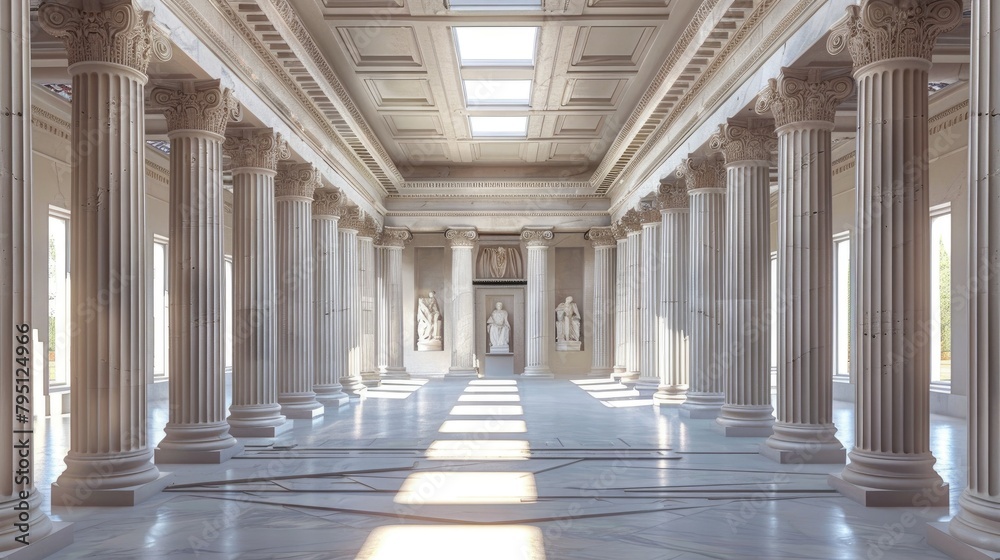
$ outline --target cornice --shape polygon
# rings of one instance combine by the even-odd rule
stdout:
[[[831,164],[832,170],[832,174],[835,175],[839,174],[854,168],[856,164],[855,159],[856,152],[853,151],[845,155],[834,160]]]
[[[71,135],[70,131],[71,127],[70,122],[56,115],[37,106],[32,106],[31,109],[32,116],[31,121],[33,126],[37,127],[64,140],[71,140]]]

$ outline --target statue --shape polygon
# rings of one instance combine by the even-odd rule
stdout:
[[[509,343],[510,325],[508,321],[508,312],[504,310],[502,302],[497,302],[493,311],[487,321],[490,341],[490,346],[489,353],[509,353]]]
[[[443,350],[442,334],[442,316],[435,295],[435,291],[430,291],[427,297],[418,298],[417,330],[418,338],[417,347],[418,351]]]
[[[557,306],[556,310],[556,335],[557,351],[579,351],[581,346],[580,340],[581,318],[577,305],[569,295],[565,301]]]

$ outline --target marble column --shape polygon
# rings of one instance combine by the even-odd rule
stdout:
[[[155,449],[155,462],[160,463],[221,463],[242,451],[243,447],[230,433],[225,417],[225,376],[223,360],[223,287],[224,241],[222,163],[224,135],[228,121],[242,119],[241,107],[228,88],[222,88],[218,80],[184,81],[152,87],[150,98],[153,107],[165,115],[170,142],[169,261],[170,310],[169,381],[169,415],[164,437]]]
[[[339,347],[341,354],[336,364],[340,372],[340,381],[351,398],[362,398],[367,390],[361,379],[361,363],[358,246],[357,235],[360,230],[365,227],[365,215],[359,208],[343,206],[340,211],[340,219],[338,231],[338,247],[340,251],[340,282]]]
[[[524,377],[544,378],[553,376],[549,364],[550,348],[555,340],[554,329],[550,327],[549,319],[553,308],[550,295],[548,266],[549,248],[555,236],[552,228],[526,228],[521,230],[521,240],[526,248],[527,258],[526,269],[527,283],[526,287],[525,326],[525,364]]]
[[[0,82],[0,104],[4,109],[0,114],[0,254],[5,256],[0,262],[0,335],[4,342],[0,347],[0,355],[7,366],[0,394],[6,413],[0,419],[3,442],[0,457],[4,465],[0,479],[0,556],[16,554],[23,558],[42,558],[72,543],[73,533],[69,523],[53,523],[40,508],[42,497],[36,487],[31,459],[35,445],[28,435],[26,445],[16,430],[30,432],[33,428],[31,413],[19,418],[13,408],[19,395],[24,395],[29,411],[40,410],[42,395],[32,394],[32,347],[31,302],[32,280],[31,253],[32,239],[31,124],[29,1],[13,0],[0,5],[0,61],[5,79]]]
[[[770,398],[770,194],[769,171],[771,164],[771,151],[776,145],[772,121],[755,118],[747,119],[729,119],[710,140],[710,148],[723,151],[727,168],[726,257],[724,261],[723,346],[720,356],[724,370],[726,400],[717,419],[726,436],[771,436],[774,419]]]
[[[590,375],[597,377],[609,377],[614,370],[614,329],[615,319],[614,296],[615,266],[614,251],[616,243],[611,227],[598,227],[587,231],[586,238],[592,243],[594,250],[594,292],[591,323],[592,327],[591,343],[592,361],[592,369]]]
[[[338,225],[343,196],[339,191],[316,191],[312,207],[313,251],[313,286],[314,342],[313,387],[317,401],[326,406],[340,406],[350,401],[340,381],[340,372],[336,365],[342,353],[339,325],[340,288],[340,255],[338,239]]]
[[[641,334],[641,276],[643,269],[641,261],[642,251],[642,218],[638,210],[630,209],[622,217],[621,224],[626,236],[624,245],[623,301],[623,325],[622,334],[625,372],[621,375],[621,379],[635,381],[640,378]]]
[[[969,346],[968,483],[959,500],[959,511],[949,523],[929,523],[927,534],[928,543],[957,559],[1000,559],[1000,414],[997,405],[1000,389],[1000,356],[996,351],[996,325],[1000,324],[1000,308],[995,303],[1000,296],[1000,274],[995,265],[1000,259],[1000,176],[996,172],[1000,167],[1000,116],[997,112],[1000,101],[1000,73],[992,56],[1000,56],[1000,8],[993,2],[974,2],[972,6],[970,94],[969,224],[970,240],[970,279],[968,307],[971,321]]]
[[[474,365],[475,341],[475,317],[473,286],[473,254],[478,235],[476,228],[453,228],[446,231],[445,235],[451,247],[452,253],[452,275],[450,307],[446,320],[450,325],[452,353],[452,362],[447,376],[460,377],[476,376],[477,372]]]
[[[625,328],[627,321],[625,301],[625,279],[627,268],[627,234],[620,221],[612,224],[611,228],[616,247],[615,256],[616,261],[615,272],[615,278],[614,339],[613,343],[614,355],[614,364],[611,379],[618,379],[627,374],[626,359],[626,349]]]
[[[690,202],[689,269],[689,301],[690,387],[680,411],[680,415],[692,418],[715,419],[725,401],[723,375],[719,358],[722,349],[723,273],[725,247],[726,185],[725,169],[721,161],[713,156],[705,158],[692,156],[684,161],[678,173],[685,179]]]
[[[682,180],[677,180],[660,185],[658,194],[659,212],[661,219],[661,249],[657,257],[660,262],[660,293],[657,325],[660,377],[660,384],[653,398],[655,403],[662,405],[683,403],[688,389],[689,379],[689,257],[690,203],[687,190]]]
[[[400,227],[384,227],[377,243],[379,258],[378,298],[379,320],[378,326],[380,355],[379,370],[385,378],[410,378],[403,363],[403,277],[402,254],[406,243],[412,239],[412,235],[408,229]]]
[[[936,36],[957,26],[963,16],[961,0],[938,0],[897,6],[894,2],[864,0],[860,6],[848,6],[848,14],[832,28],[827,47],[834,55],[846,49],[852,54],[858,90],[856,154],[860,154],[856,167],[856,218],[853,242],[854,262],[852,292],[854,321],[851,366],[856,379],[856,434],[849,465],[839,474],[830,476],[831,485],[846,496],[870,506],[948,505],[948,489],[933,467],[935,460],[929,448],[929,397],[930,355],[927,332],[930,316],[930,266],[928,148],[928,71]]]
[[[277,370],[278,402],[281,406],[281,411],[288,419],[311,419],[324,414],[323,405],[318,402],[313,388],[314,370],[313,264],[312,205],[314,192],[321,184],[313,164],[300,164],[287,164],[280,166],[275,179],[275,207],[277,294]]]
[[[777,289],[780,298],[777,319],[777,350],[778,374],[777,417],[773,434],[761,447],[761,454],[781,463],[845,463],[846,452],[835,436],[836,430],[832,420],[833,330],[833,274],[831,133],[834,127],[835,109],[853,90],[853,80],[848,76],[824,76],[820,69],[805,70],[785,68],[779,78],[770,80],[768,87],[758,95],[757,113],[773,112],[778,136],[778,183],[779,187]]]
[[[72,81],[71,133],[72,189],[71,255],[82,268],[72,281],[71,391],[70,449],[65,460],[67,468],[52,486],[52,503],[57,506],[132,505],[160,491],[169,482],[151,462],[153,452],[146,442],[146,324],[147,314],[145,280],[145,152],[135,146],[143,143],[145,122],[144,91],[150,57],[167,60],[171,50],[165,36],[151,23],[152,13],[140,10],[134,2],[108,1],[63,4],[45,3],[39,9],[39,22],[45,30],[65,42]]]
[[[374,241],[378,234],[379,227],[372,217],[366,214],[364,225],[358,232],[358,262],[360,309],[361,376],[364,384],[369,387],[377,387],[380,383],[376,357],[376,256]]]
[[[223,145],[224,152],[230,157],[233,180],[233,358],[232,402],[228,419],[231,434],[237,437],[275,437],[293,427],[280,412],[281,408],[277,402],[275,284],[274,180],[278,160],[288,158],[290,154],[285,139],[269,129],[231,129]]]
[[[640,288],[640,328],[638,333],[640,342],[639,375],[638,382],[646,384],[659,384],[660,377],[659,360],[660,351],[658,337],[658,313],[660,294],[661,217],[657,201],[644,201],[640,212],[641,226],[641,255],[637,272],[637,282]]]

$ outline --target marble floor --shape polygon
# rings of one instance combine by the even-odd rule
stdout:
[[[50,558],[148,559],[159,558],[488,560],[543,559],[917,559],[946,558],[926,545],[925,522],[950,518],[945,508],[865,509],[829,489],[825,478],[836,466],[777,465],[756,453],[762,438],[724,438],[711,421],[680,419],[676,407],[656,408],[651,403],[652,387],[585,379],[510,379],[431,379],[386,384],[364,401],[328,411],[315,421],[296,420],[294,429],[274,441],[245,439],[246,451],[223,465],[162,466],[174,474],[173,484],[162,494],[134,508],[58,508],[53,517],[74,522],[75,543]],[[935,415],[932,419],[932,445],[941,475],[951,484],[952,512],[965,482],[965,422]],[[68,416],[36,422],[36,479],[48,505],[48,487],[60,471],[67,446]],[[854,413],[850,404],[837,402],[835,416],[842,442],[852,445]],[[149,441],[159,442],[166,419],[165,403],[150,407]]]

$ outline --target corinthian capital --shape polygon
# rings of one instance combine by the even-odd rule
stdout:
[[[280,133],[274,133],[271,128],[262,129],[242,129],[230,130],[226,137],[223,147],[224,153],[231,157],[231,169],[248,168],[256,168],[277,171],[277,161],[290,158],[290,152],[287,143]]]
[[[616,241],[612,226],[607,226],[609,227],[598,227],[592,228],[585,234],[585,238],[591,242],[594,248],[607,247],[616,247]]]
[[[689,154],[688,158],[684,160],[678,169],[677,174],[685,179],[688,190],[719,188],[726,188],[726,173],[723,163],[717,155],[705,157],[700,157]]]
[[[445,236],[449,242],[451,247],[470,247],[474,246],[479,237],[476,228],[454,228],[446,231]]]
[[[777,146],[777,140],[774,131],[773,121],[753,118],[749,119],[729,119],[727,123],[720,125],[718,132],[711,137],[709,145],[711,149],[721,151],[727,164],[742,161],[768,161],[772,159],[772,152]]]
[[[847,14],[832,27],[827,44],[828,52],[838,54],[846,48],[851,54],[855,69],[876,62],[897,58],[920,58],[930,61],[934,45],[938,36],[957,27],[962,17],[963,4],[961,0],[862,0],[861,5],[851,5],[847,7]]]
[[[294,163],[280,166],[275,178],[275,197],[296,197],[312,199],[314,192],[320,185],[319,175],[315,167],[308,163]]]
[[[640,202],[639,212],[641,224],[659,224],[661,221],[661,215],[659,209],[659,202],[656,199]]]
[[[657,198],[660,210],[675,209],[688,209],[690,202],[683,178],[669,182],[661,183],[658,190]]]
[[[373,240],[379,236],[381,228],[373,216],[362,212],[364,217],[361,226],[358,230],[358,237],[363,238],[368,238]]]
[[[635,208],[631,208],[623,215],[620,221],[621,226],[626,234],[641,231],[642,217],[639,211]]]
[[[341,208],[345,202],[345,198],[339,190],[322,190],[316,192],[312,206],[312,212],[314,216],[318,216],[339,219],[341,214]]]
[[[186,80],[175,83],[158,85],[150,91],[151,110],[164,113],[169,131],[184,130],[194,130],[205,131],[224,136],[227,124],[230,120],[237,121],[242,120],[242,108],[229,89],[221,87],[219,80]]]
[[[170,43],[165,35],[152,21],[152,13],[140,9],[133,0],[71,0],[67,2],[43,2],[38,11],[39,23],[47,32],[64,41],[70,65],[82,62],[105,62],[125,66],[145,74],[152,56],[164,62],[170,59],[172,52]]]
[[[821,69],[807,69],[783,68],[778,78],[769,80],[768,87],[759,93],[755,109],[758,114],[764,114],[770,111],[774,116],[776,128],[792,123],[807,121],[820,121],[833,123],[837,106],[852,92],[854,83],[853,78],[847,75],[831,76],[825,79]]]
[[[403,248],[408,241],[412,240],[412,235],[408,228],[402,227],[384,227],[376,241],[376,246]]]
[[[356,233],[365,228],[365,213],[359,207],[348,206],[344,205],[339,207],[340,222],[338,227],[342,230],[350,230]]]

